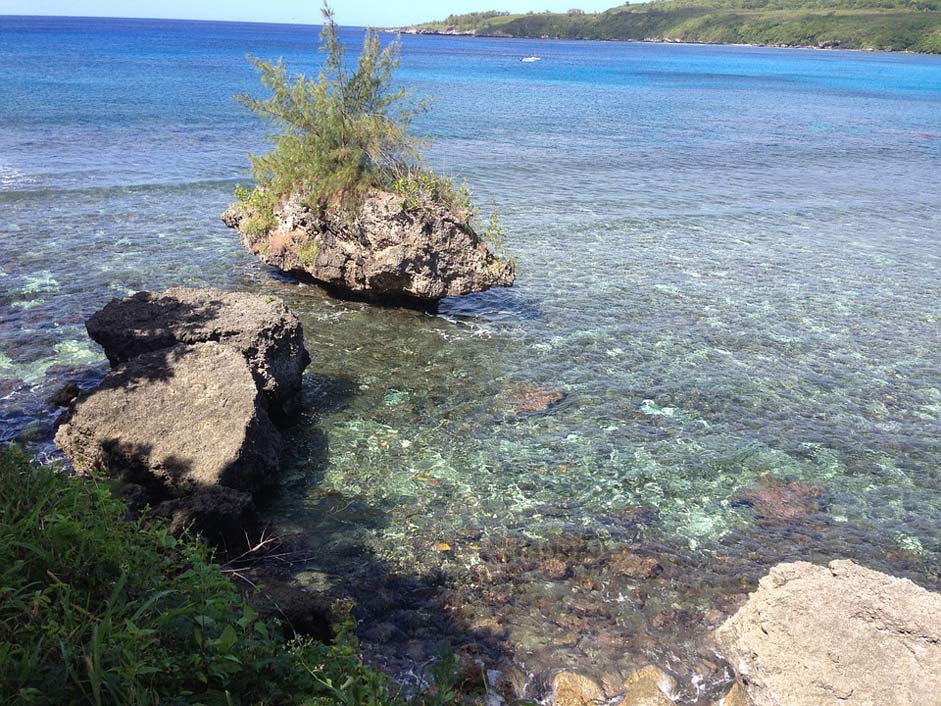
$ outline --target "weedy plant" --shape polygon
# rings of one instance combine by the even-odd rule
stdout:
[[[427,101],[416,100],[413,94],[395,83],[395,73],[399,65],[401,45],[397,38],[382,48],[378,32],[367,29],[362,49],[356,62],[348,62],[331,8],[324,5],[320,48],[325,58],[316,77],[290,73],[282,60],[272,62],[249,56],[268,94],[264,99],[242,94],[236,99],[273,127],[270,139],[274,147],[264,155],[250,155],[255,189],[237,188],[236,197],[244,204],[248,217],[241,228],[253,235],[265,234],[277,224],[272,212],[280,198],[293,193],[302,193],[306,206],[319,211],[337,202],[352,214],[370,189],[384,189],[401,195],[406,210],[432,204],[451,209],[471,227],[477,220],[467,185],[456,186],[452,179],[439,176],[424,164],[421,152],[426,143],[412,133],[412,120],[427,109]]]
[[[277,220],[273,212],[278,200],[272,191],[264,189],[249,189],[240,185],[235,190],[235,197],[244,204],[248,215],[242,224],[242,230],[255,237],[266,235],[277,226]]]
[[[394,84],[394,73],[399,64],[400,46],[398,39],[381,48],[378,31],[367,30],[360,56],[353,67],[348,64],[332,10],[324,5],[321,51],[326,55],[315,79],[299,74],[291,76],[282,60],[271,62],[250,56],[270,96],[261,99],[246,95],[237,96],[240,102],[272,125],[276,131],[271,137],[274,147],[266,155],[250,155],[254,178],[259,186],[279,196],[301,189],[323,205],[338,196],[355,199],[372,187],[387,187],[395,180],[409,173],[420,160],[419,148],[421,143],[411,132],[412,119],[426,108],[426,103],[415,101],[410,92]]]
[[[239,698],[266,698],[257,681],[290,670],[290,655],[277,649],[270,627],[243,601],[225,576],[210,563],[207,549],[196,543],[179,543],[161,522],[125,521],[126,508],[98,483],[66,476],[58,469],[33,466],[21,451],[7,449],[0,458],[0,691],[14,704],[70,704],[239,703]]]
[[[456,704],[462,697],[451,689],[445,703],[429,692],[407,702],[386,678],[363,663],[350,619],[343,622],[333,645],[298,639],[285,645],[279,627],[259,616],[211,559],[208,549],[195,541],[175,540],[161,520],[126,520],[126,508],[103,484],[66,475],[60,468],[35,466],[19,449],[0,449],[0,693],[4,706],[135,706],[201,704],[207,706],[407,706]]]

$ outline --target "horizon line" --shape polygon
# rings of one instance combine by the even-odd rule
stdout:
[[[183,18],[139,17],[92,15],[44,15],[22,14],[6,14],[0,13],[0,18],[43,19],[103,20],[126,20],[152,22],[168,21],[173,22],[194,22],[216,24],[236,24],[269,25],[301,27],[320,27],[324,25],[301,22],[294,22],[247,20],[223,20]],[[366,25],[348,25],[337,23],[338,27],[346,29],[362,29],[385,30],[391,28],[387,27]]]

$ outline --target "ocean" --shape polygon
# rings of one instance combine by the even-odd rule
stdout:
[[[708,635],[775,562],[848,557],[938,590],[941,581],[941,56],[743,47],[404,36],[399,79],[433,103],[415,129],[430,140],[428,164],[469,184],[484,217],[496,210],[520,270],[516,287],[445,301],[436,314],[340,301],[272,272],[245,253],[219,219],[237,184],[249,184],[247,153],[266,150],[265,127],[232,99],[260,87],[245,54],[284,59],[293,70],[316,71],[317,29],[303,26],[0,16],[0,441],[21,440],[50,461],[55,411],[44,400],[67,379],[92,386],[107,367],[102,353],[85,335],[82,321],[111,298],[138,290],[190,285],[276,294],[301,316],[313,362],[305,379],[306,412],[291,431],[280,487],[265,511],[281,532],[303,538],[318,550],[297,576],[313,589],[355,598],[366,654],[406,681],[444,639],[511,677],[518,690],[538,699],[551,673],[567,667],[610,681],[650,662],[672,671],[687,703],[705,703],[728,683],[729,671],[709,648]],[[517,398],[546,391],[562,400],[544,412],[521,411]],[[364,31],[345,28],[342,39],[355,53]],[[657,570],[637,571],[637,556],[656,560]]]

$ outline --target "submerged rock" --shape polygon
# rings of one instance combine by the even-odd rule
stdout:
[[[555,706],[595,706],[605,701],[605,695],[602,687],[589,677],[573,672],[560,672],[554,676],[551,682],[551,687]]]
[[[554,580],[560,580],[566,578],[570,572],[568,565],[562,560],[556,557],[551,557],[539,563],[538,570],[548,578]]]
[[[252,215],[242,203],[232,204],[221,217],[225,224],[238,230],[242,246],[269,265],[296,276],[306,276],[341,293],[376,300],[414,300],[433,303],[447,296],[457,296],[501,286],[512,286],[515,278],[514,264],[497,257],[467,223],[466,219],[441,206],[426,205],[410,207],[401,195],[375,190],[367,195],[354,216],[339,206],[328,207],[319,212],[306,207],[300,195],[294,195],[278,204],[275,209],[276,226],[264,233],[252,232]]]
[[[801,482],[784,483],[770,475],[762,475],[756,486],[739,494],[738,500],[752,507],[759,521],[764,525],[797,521],[820,511],[825,492],[823,486]]]
[[[655,666],[649,665],[631,675],[624,684],[626,694],[618,706],[673,706],[674,702],[668,695],[675,686],[675,679]]]
[[[106,355],[114,366],[140,355],[181,344],[216,342],[235,349],[247,360],[254,378],[276,416],[287,416],[299,409],[302,372],[311,360],[304,346],[302,326],[297,317],[277,298],[208,289],[176,288],[159,293],[140,292],[123,299],[114,299],[85,323],[89,335],[104,348]]]
[[[518,414],[536,414],[546,412],[559,403],[565,398],[565,393],[561,388],[524,382],[509,385],[501,394],[501,399]]]
[[[629,550],[619,550],[611,555],[608,561],[609,569],[614,575],[637,579],[646,579],[655,577],[663,572],[663,568],[656,558],[637,554]]]
[[[821,566],[800,562],[775,566],[740,610],[716,631],[716,640],[737,674],[739,685],[750,706],[921,706],[938,703],[941,686],[941,594],[929,592],[906,579],[895,578],[860,566],[846,559]]]
[[[277,467],[281,438],[269,418],[250,368],[243,355],[230,346],[217,343],[203,343],[191,346],[182,345],[141,355],[112,369],[98,388],[77,398],[70,406],[66,421],[58,428],[55,440],[79,473],[102,469],[126,481],[177,495],[217,484],[254,493],[269,482]]]

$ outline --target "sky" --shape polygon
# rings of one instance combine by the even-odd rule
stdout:
[[[0,14],[92,16],[221,20],[320,24],[320,0],[0,0]],[[551,10],[562,12],[575,7],[589,11],[603,10],[619,4],[618,0],[331,0],[339,25],[381,27],[406,25],[426,21],[443,19],[450,14],[495,9],[519,12]]]

